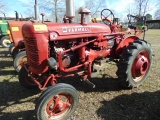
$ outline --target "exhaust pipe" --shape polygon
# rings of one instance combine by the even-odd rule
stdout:
[[[35,20],[38,20],[38,4],[37,0],[35,0],[35,6],[34,4],[35,14]]]
[[[6,16],[4,12],[3,14],[4,16],[4,20],[6,20]]]
[[[15,11],[16,19],[17,20],[19,20],[19,15],[17,11]]]
[[[75,16],[75,11],[74,0],[66,0],[66,17],[70,19],[74,18]]]

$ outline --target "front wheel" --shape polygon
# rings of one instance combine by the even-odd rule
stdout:
[[[9,54],[12,55],[14,48],[15,48],[14,43],[11,43],[9,47]]]
[[[10,46],[11,42],[9,36],[3,36],[0,41],[1,45],[5,48],[8,48]]]
[[[23,64],[27,63],[27,58],[26,51],[23,51],[18,53],[13,61],[13,63],[14,69],[18,72],[19,72],[23,65]]]
[[[32,79],[31,76],[27,71],[24,66],[23,66],[19,72],[19,82],[24,88],[29,89],[35,89],[36,88],[37,90],[38,86]],[[34,78],[38,79],[38,75],[34,75]],[[25,66],[28,68],[28,67],[26,64]]]
[[[150,44],[143,40],[137,40],[132,43],[130,43],[128,47],[126,49],[122,54],[119,61],[118,66],[117,75],[120,81],[121,80],[122,82],[124,87],[136,87],[143,83],[144,82],[147,75],[150,69],[152,61],[152,50]]]
[[[47,90],[43,92],[37,101],[36,107],[36,114],[37,120],[65,120],[71,116],[75,111],[78,105],[78,95],[76,90],[73,86],[66,84],[60,83],[53,86],[50,86]]]

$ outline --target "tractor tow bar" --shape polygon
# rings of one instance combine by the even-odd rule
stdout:
[[[90,81],[89,80],[89,79],[82,80],[81,78],[81,81],[85,81],[87,83],[93,88],[95,88],[95,84]]]

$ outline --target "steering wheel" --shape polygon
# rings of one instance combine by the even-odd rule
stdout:
[[[113,24],[114,22],[114,15],[112,11],[108,9],[103,9],[101,12],[101,18],[104,23],[104,24],[109,25]]]

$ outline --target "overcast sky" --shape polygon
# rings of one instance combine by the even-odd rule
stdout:
[[[8,3],[9,9],[8,8],[9,12],[8,11],[7,16],[11,16],[14,17],[15,15],[14,11],[17,11],[25,16],[24,13],[25,15],[25,10],[23,6],[21,5],[24,4],[32,4],[27,1],[29,0],[3,0]],[[126,8],[129,4],[133,3],[133,0],[103,0],[106,1],[106,8],[112,9],[116,11],[116,13],[124,14],[123,13],[125,12]],[[157,0],[149,0],[152,1],[152,5],[151,5],[153,9],[148,13],[153,14],[154,14],[154,12],[156,9],[155,5],[156,1],[159,1]],[[74,0],[78,2],[79,6],[82,6],[83,4],[83,0]],[[30,8],[33,9],[34,9],[34,8]],[[34,7],[34,3],[33,6]],[[0,16],[2,16],[1,14]]]

